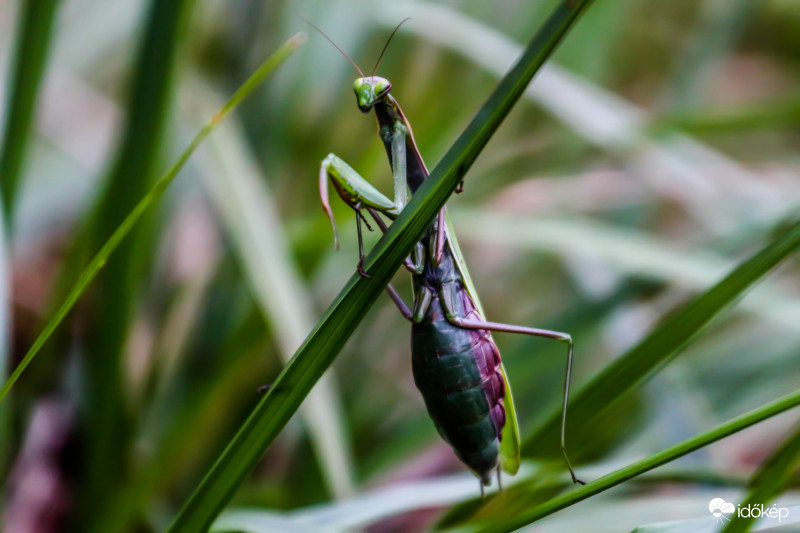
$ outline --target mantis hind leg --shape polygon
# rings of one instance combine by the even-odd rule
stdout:
[[[560,444],[562,453],[569,470],[573,483],[582,485],[586,483],[577,478],[567,453],[565,439],[567,412],[573,357],[573,350],[574,344],[572,338],[569,334],[555,331],[487,321],[463,318],[455,314],[454,294],[446,290],[442,290],[442,303],[445,309],[447,320],[453,325],[467,329],[495,331],[521,334],[552,339],[562,342],[568,345],[561,424]]]
[[[562,410],[560,443],[561,451],[569,470],[573,483],[584,485],[585,483],[576,476],[567,452],[565,438],[568,403],[573,357],[573,341],[570,334],[554,331],[500,323],[467,319],[456,317],[452,319],[448,316],[448,321],[460,327],[467,329],[479,329],[502,332],[515,333],[547,338],[566,343],[568,347]]]

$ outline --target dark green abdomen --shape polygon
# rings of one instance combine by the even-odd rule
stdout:
[[[500,361],[499,353],[488,331],[463,329],[450,323],[445,318],[438,295],[433,298],[424,320],[412,326],[412,365],[415,382],[423,397],[429,413],[442,437],[452,446],[461,460],[481,477],[483,483],[488,483],[492,470],[497,467],[501,432],[506,420],[502,399],[505,391],[503,379],[499,369]],[[468,294],[462,290],[460,317],[480,319]]]

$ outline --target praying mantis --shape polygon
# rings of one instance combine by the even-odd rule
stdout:
[[[576,476],[566,451],[565,430],[573,356],[573,340],[569,334],[550,330],[493,322],[486,320],[448,215],[444,207],[403,263],[412,276],[413,304],[409,307],[390,283],[385,289],[401,313],[411,324],[412,368],[414,379],[436,428],[458,457],[479,479],[482,495],[495,473],[500,487],[502,470],[513,476],[520,467],[520,445],[519,428],[510,387],[492,332],[507,332],[554,339],[567,345],[565,381],[561,421],[561,449],[573,482],[583,484]],[[405,207],[408,189],[413,195],[429,174],[416,144],[410,124],[397,102],[390,93],[392,86],[388,79],[374,75],[390,41],[406,19],[395,28],[386,43],[370,76],[366,76],[356,63],[321,30],[309,21],[360,73],[353,86],[359,110],[363,113],[374,112],[393,175],[394,199],[387,198],[343,160],[331,152],[324,158],[319,168],[319,189],[322,206],[332,225],[336,246],[338,235],[329,200],[329,182],[343,202],[355,211],[359,252],[357,271],[365,278],[362,221],[371,230],[364,212],[368,213],[382,231],[387,229],[385,219],[394,220]]]

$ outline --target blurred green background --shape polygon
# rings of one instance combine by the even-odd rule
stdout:
[[[5,531],[163,531],[255,404],[257,387],[271,382],[354,270],[357,256],[352,211],[334,201],[343,244],[337,253],[318,198],[317,174],[321,158],[333,151],[384,191],[391,191],[391,175],[373,117],[358,113],[350,86],[357,73],[335,49],[295,15],[310,18],[369,72],[394,25],[407,16],[377,72],[391,81],[430,169],[435,165],[557,2],[549,0],[501,2],[168,0],[14,0],[0,3],[0,158],[4,213],[0,370],[15,367],[89,259],[210,116],[262,60],[296,31],[308,31],[308,42],[203,145],[161,202],[122,246],[0,407],[0,474]],[[468,175],[464,191],[448,205],[488,319],[570,332],[576,341],[574,387],[579,387],[691,297],[706,290],[785,227],[797,213],[800,105],[800,4],[791,0],[597,0],[538,77]],[[296,520],[310,531],[326,510],[350,518],[373,512],[369,531],[416,531],[431,527],[445,506],[477,494],[478,487],[436,433],[410,375],[409,326],[386,297],[376,303],[326,376],[236,496],[233,504]],[[797,259],[791,259],[728,312],[717,318],[674,360],[602,422],[602,430],[569,441],[581,477],[590,480],[798,388],[800,308]],[[654,522],[707,516],[711,497],[737,498],[752,472],[792,428],[798,415],[782,415],[537,524],[537,531],[625,531]],[[551,341],[497,334],[525,437],[560,405],[564,347]],[[530,468],[564,482],[556,438],[526,453]],[[399,271],[394,284],[410,300],[409,276]],[[357,493],[350,509],[332,503]],[[30,57],[14,56],[28,38]]]

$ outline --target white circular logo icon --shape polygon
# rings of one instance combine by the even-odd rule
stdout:
[[[708,503],[708,508],[715,520],[721,522],[729,520],[730,519],[723,515],[734,513],[735,509],[734,504],[727,502],[721,498],[714,498]]]

